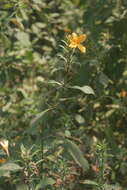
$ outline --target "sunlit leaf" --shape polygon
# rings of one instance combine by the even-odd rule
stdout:
[[[8,163],[10,162],[6,163],[1,166],[0,167],[0,171],[17,171],[22,169],[23,168],[18,165],[19,164],[12,163]]]
[[[91,87],[86,85],[87,86],[81,86],[83,87],[77,86],[73,86],[69,88],[77,89],[81,91],[86,94],[91,94],[95,95],[94,91]]]
[[[21,42],[20,43],[23,47],[27,47],[31,45],[30,39],[28,34],[24,32],[20,31],[19,32],[18,31],[16,35],[17,39]]]
[[[80,114],[76,114],[75,119],[79,124],[83,124],[85,121],[85,120]]]
[[[96,182],[91,180],[80,180],[80,183],[83,184],[91,185],[95,186],[99,186],[100,185]]]

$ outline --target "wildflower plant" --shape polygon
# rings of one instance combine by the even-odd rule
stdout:
[[[100,190],[104,190],[105,189],[104,187],[106,183],[106,176],[107,178],[106,173],[108,172],[106,172],[108,168],[107,166],[107,162],[109,155],[107,152],[108,147],[106,142],[104,140],[102,143],[98,143],[96,147],[96,154],[98,166],[99,171],[98,174],[98,180],[99,188]]]
[[[62,52],[58,54],[58,57],[62,60],[64,64],[64,68],[63,68],[65,72],[64,78],[68,77],[68,80],[66,81],[69,81],[74,78],[73,74],[75,74],[76,69],[72,68],[77,65],[75,63],[76,55],[75,57],[77,47],[79,49],[81,53],[86,53],[86,48],[82,43],[86,41],[87,37],[87,35],[85,34],[77,35],[77,34],[73,32],[70,34],[66,35],[66,39],[65,40],[61,40],[61,42],[62,44],[58,46],[64,51],[60,51]]]

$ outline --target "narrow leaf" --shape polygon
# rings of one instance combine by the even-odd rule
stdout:
[[[70,154],[78,165],[83,168],[84,171],[87,171],[89,169],[89,165],[88,161],[84,158],[83,154],[77,145],[73,142],[69,140],[65,140],[65,147]]]
[[[100,83],[104,85],[106,87],[108,85],[109,79],[110,78],[106,77],[108,76],[103,73],[101,73],[99,77],[99,79]]]
[[[50,80],[48,83],[52,84],[56,84],[57,85],[62,86],[63,84],[59,82],[54,80]]]
[[[86,94],[91,94],[95,95],[94,90],[89,86],[81,86],[83,87],[77,86],[73,86],[69,88],[77,89],[81,91]]]
[[[89,185],[98,186],[98,183],[94,181],[90,180],[81,180],[80,182],[81,184],[85,184]]]
[[[33,120],[32,118],[31,124],[30,122],[31,127],[35,127],[39,124],[42,119],[43,116],[50,110],[52,109],[47,109],[38,114],[37,115]]]

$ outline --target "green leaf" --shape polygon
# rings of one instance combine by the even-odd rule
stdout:
[[[75,119],[79,124],[83,124],[85,121],[85,120],[80,114],[76,114]]]
[[[118,190],[123,189],[118,185],[106,184],[104,184],[104,189],[107,190]]]
[[[6,171],[2,170],[0,172],[0,177],[10,177],[10,172],[5,170]]]
[[[16,15],[16,18],[12,18],[11,21],[13,23],[19,28],[22,30],[24,30],[24,26],[23,26],[21,18]]]
[[[83,184],[91,185],[95,186],[99,186],[100,185],[96,182],[91,180],[81,180],[80,183]]]
[[[101,84],[102,84],[106,87],[107,86],[109,82],[109,78],[107,77],[108,76],[103,73],[100,73],[99,80]]]
[[[23,168],[18,165],[19,164],[12,163],[8,163],[10,162],[4,164],[0,167],[0,171],[17,171],[22,169]]]
[[[119,149],[117,145],[116,140],[114,135],[113,130],[109,125],[108,127],[106,127],[104,131],[109,144],[110,144],[111,148],[113,153],[115,154],[120,151],[119,150]]]
[[[67,60],[63,55],[59,54],[58,55],[59,58],[67,63]]]
[[[83,87],[77,86],[73,86],[69,88],[77,89],[81,91],[86,94],[91,94],[95,95],[94,91],[91,87],[86,85],[87,86],[81,86]]]
[[[17,91],[20,92],[21,92],[21,94],[25,97],[23,98],[28,98],[28,94],[26,92],[23,88],[18,88]]]
[[[37,115],[33,120],[32,118],[31,124],[30,122],[31,127],[35,127],[39,124],[43,117],[47,112],[51,110],[52,109],[47,109],[38,114]]]
[[[4,45],[4,47],[9,48],[11,46],[11,42],[9,38],[3,33],[0,33],[0,38],[2,42]]]
[[[51,80],[47,82],[50,84],[55,84],[60,86],[64,86],[62,85],[64,84],[54,80]]]
[[[8,163],[10,162],[3,164],[0,168],[0,177],[10,177],[10,172],[13,171],[17,171],[22,169],[23,168],[18,165],[14,163]]]
[[[25,155],[27,151],[24,145],[22,143],[20,147],[21,151],[21,154],[24,155]]]
[[[27,47],[31,45],[30,38],[29,40],[29,35],[27,33],[23,32],[17,32],[16,36],[20,43],[23,47]]]
[[[44,177],[36,187],[35,190],[39,190],[41,188],[45,188],[46,186],[55,184],[55,180],[51,178],[45,177],[45,179]]]
[[[88,161],[84,158],[83,154],[79,148],[75,143],[71,141],[66,139],[65,142],[65,147],[70,154],[78,165],[83,168],[84,171],[87,171],[89,169],[89,165]]]

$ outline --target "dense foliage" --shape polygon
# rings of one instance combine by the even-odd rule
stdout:
[[[95,189],[102,190],[126,190],[127,184],[127,142],[126,138],[127,112],[127,46],[127,0],[67,0],[1,0],[0,3],[0,138],[0,190],[58,190],[91,190]]]

